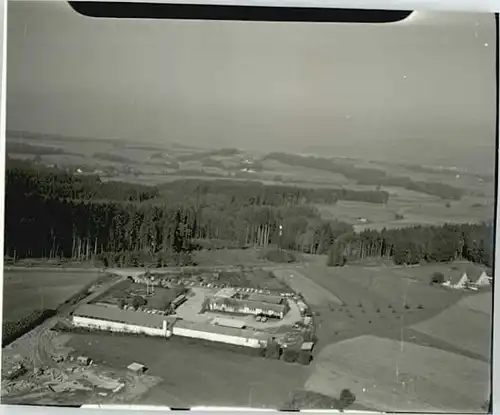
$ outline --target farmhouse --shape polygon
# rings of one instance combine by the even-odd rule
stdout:
[[[492,279],[492,278],[491,274],[487,271],[483,271],[477,280],[476,279],[475,285],[479,287],[487,286],[491,285]]]
[[[482,287],[486,287],[490,285],[492,280],[491,273],[490,271],[471,266],[465,266],[467,267],[456,268],[451,271],[443,285],[455,289],[473,289],[475,290]]]
[[[288,304],[275,304],[267,303],[245,299],[230,298],[213,296],[209,299],[208,306],[209,310],[213,311],[244,314],[263,315],[270,317],[283,318],[288,310]]]
[[[235,298],[237,293],[235,289],[231,288],[224,288],[217,292],[213,297],[209,298],[208,305],[209,310],[213,311],[244,314],[259,315],[264,315],[270,317],[283,318],[288,310],[288,303],[282,298],[276,296],[256,294],[252,294],[245,298]]]

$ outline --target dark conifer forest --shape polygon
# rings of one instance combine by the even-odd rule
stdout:
[[[7,160],[6,180],[5,255],[10,258],[57,258],[82,261],[101,260],[105,266],[141,266],[146,263],[158,266],[193,263],[190,254],[197,249],[236,248],[278,246],[282,249],[314,254],[328,254],[329,265],[342,265],[349,260],[370,257],[392,258],[396,264],[414,264],[422,261],[437,262],[461,258],[492,266],[493,226],[486,223],[409,228],[355,233],[351,224],[322,219],[313,203],[333,204],[340,200],[351,200],[386,204],[390,195],[383,191],[359,191],[344,189],[309,189],[279,185],[268,186],[258,182],[221,180],[208,181],[191,179],[181,180],[155,187],[118,182],[103,182],[96,176],[73,175],[63,171],[19,161]]]

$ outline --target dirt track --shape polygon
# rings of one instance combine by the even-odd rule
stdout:
[[[74,305],[71,303],[62,305],[59,309],[57,315],[48,319],[32,330],[14,341],[14,342],[4,348],[3,351],[6,355],[13,353],[19,353],[25,358],[35,367],[45,366],[56,367],[57,365],[51,358],[51,354],[52,348],[48,331],[58,322],[68,317],[73,310],[80,304],[84,302],[88,302],[100,295],[113,286],[122,281],[126,277],[114,278],[108,282],[103,284],[96,289],[89,295]]]

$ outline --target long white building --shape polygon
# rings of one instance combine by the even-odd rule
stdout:
[[[144,334],[157,337],[168,337],[172,335],[218,342],[235,345],[256,348],[265,347],[269,338],[268,334],[248,329],[204,323],[196,323],[180,320],[170,317],[151,314],[135,311],[124,310],[116,308],[87,304],[77,308],[72,317],[73,326],[91,329],[118,332]]]

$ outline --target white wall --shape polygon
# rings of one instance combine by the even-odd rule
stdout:
[[[259,340],[254,338],[247,338],[227,335],[216,333],[195,330],[184,328],[176,327],[174,326],[172,334],[185,337],[196,338],[205,340],[218,342],[249,347],[256,348],[260,348]]]
[[[91,328],[118,332],[141,333],[147,334],[153,336],[157,336],[164,337],[170,335],[170,331],[167,331],[162,328],[154,328],[134,325],[123,323],[114,322],[79,316],[73,316],[73,324],[78,327]]]
[[[166,329],[165,323],[163,329],[146,327],[127,324],[78,316],[73,316],[73,323],[76,327],[80,327],[118,332],[139,333],[143,333],[151,336],[168,337],[173,334],[179,336],[206,340],[248,347],[257,348],[261,347],[258,339],[241,337],[222,334],[189,329],[174,326],[172,332]]]

